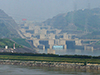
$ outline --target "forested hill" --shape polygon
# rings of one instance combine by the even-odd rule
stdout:
[[[12,38],[16,37],[20,37],[16,30],[18,27],[17,23],[11,18],[13,17],[8,16],[4,11],[0,9],[0,38],[4,37],[5,38],[10,38],[14,37]]]
[[[73,30],[77,30],[86,31],[84,30],[91,31],[100,31],[100,8],[95,8],[93,9],[81,9],[76,11],[72,11],[64,14],[60,14],[56,16],[51,19],[49,19],[43,22],[45,25],[49,25],[54,27],[55,28],[66,30],[67,29]]]

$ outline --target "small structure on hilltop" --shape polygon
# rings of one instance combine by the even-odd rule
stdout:
[[[51,49],[48,49],[47,52],[49,54],[55,54],[55,50]]]

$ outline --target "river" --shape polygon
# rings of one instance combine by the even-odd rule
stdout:
[[[71,69],[58,68],[54,68],[53,66],[53,68],[43,67],[31,67],[23,66],[9,65],[0,65],[0,75],[100,75],[100,72],[97,70],[85,70]]]
[[[57,49],[53,51],[55,51],[55,54],[62,55],[85,55],[96,56],[100,56],[100,50],[85,50],[75,49],[71,50],[73,49],[61,50]],[[47,50],[39,50],[39,53],[47,53]]]

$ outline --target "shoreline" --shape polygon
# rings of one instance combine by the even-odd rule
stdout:
[[[83,69],[88,70],[86,69],[95,70],[100,70],[100,64],[89,64],[89,62],[86,66],[82,64],[85,64],[83,63],[74,63],[60,62],[52,62],[38,61],[25,61],[11,60],[0,60],[0,64],[3,65],[14,65],[25,66],[36,67],[34,66],[39,67],[53,67],[60,68],[73,69]]]

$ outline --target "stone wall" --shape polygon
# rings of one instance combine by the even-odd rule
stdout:
[[[24,61],[10,60],[0,60],[0,64],[13,65],[19,65],[24,66],[28,66],[35,67],[33,66],[47,67],[55,67],[62,68],[66,68],[70,69],[68,68],[79,69],[89,69],[96,70],[100,70],[100,64],[91,64],[84,66],[83,64],[85,63],[74,63],[60,62],[48,62],[34,61]]]

